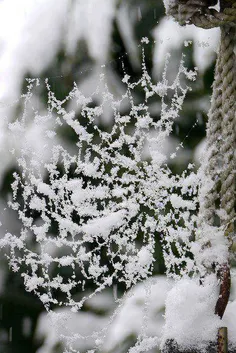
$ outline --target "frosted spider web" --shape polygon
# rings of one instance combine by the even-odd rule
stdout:
[[[186,70],[182,59],[175,82],[169,83],[166,77],[168,57],[162,80],[156,84],[152,83],[151,78],[147,71],[143,53],[142,76],[136,83],[125,73],[123,82],[127,90],[118,101],[107,88],[105,75],[101,74],[99,78],[106,88],[101,92],[97,89],[91,97],[86,97],[81,93],[76,85],[64,100],[58,100],[51,89],[49,80],[28,79],[27,93],[23,95],[24,107],[22,117],[8,125],[10,139],[23,141],[20,156],[11,151],[17,161],[18,169],[14,174],[14,181],[12,185],[12,200],[7,204],[17,213],[22,225],[20,234],[6,233],[1,242],[1,247],[7,246],[11,249],[7,256],[12,270],[21,272],[26,290],[36,294],[57,322],[62,318],[55,318],[53,311],[56,306],[67,306],[75,313],[82,308],[85,301],[106,288],[120,282],[126,289],[151,276],[155,260],[154,255],[157,236],[162,238],[167,272],[176,276],[195,270],[195,264],[191,257],[192,233],[196,227],[194,215],[198,206],[197,189],[199,184],[198,175],[192,171],[192,165],[180,176],[173,175],[167,165],[164,147],[164,143],[171,133],[174,120],[179,116],[186,94],[190,89],[185,80],[195,80],[196,72]],[[32,124],[44,134],[42,148],[36,152],[32,150],[25,136],[27,124]],[[34,106],[34,97],[42,86],[47,88],[48,106],[44,114],[40,114]],[[108,104],[113,110],[113,124],[110,131],[100,128],[99,119]],[[73,149],[66,145],[58,142],[57,135],[65,128],[70,129],[76,138]],[[149,101],[155,97],[161,102],[161,113],[159,121],[153,118],[149,108]],[[144,103],[136,103],[136,91],[141,88],[145,95]],[[50,150],[51,155],[50,160],[45,162],[42,155]],[[96,104],[97,94],[102,94],[102,104]],[[71,333],[70,342],[81,337]],[[76,109],[65,109],[74,105]],[[126,112],[121,112],[125,104]]]

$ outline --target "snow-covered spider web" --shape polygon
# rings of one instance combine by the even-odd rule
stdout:
[[[185,81],[196,79],[196,72],[186,70],[182,59],[175,82],[169,83],[166,76],[168,58],[161,82],[154,84],[146,68],[143,54],[142,77],[135,83],[128,75],[124,74],[123,83],[126,87],[126,91],[118,101],[106,87],[106,76],[102,73],[99,79],[105,89],[101,92],[97,89],[91,97],[86,97],[81,93],[76,85],[64,100],[58,100],[51,89],[49,80],[42,82],[38,79],[28,79],[27,93],[23,95],[24,105],[22,117],[8,125],[10,139],[22,141],[21,155],[15,155],[18,166],[12,185],[12,199],[9,203],[9,207],[17,212],[22,225],[20,234],[7,233],[1,241],[1,247],[8,246],[11,252],[7,255],[12,270],[21,272],[27,291],[33,292],[40,298],[48,312],[59,306],[69,306],[73,312],[77,312],[87,299],[106,288],[120,282],[126,289],[151,275],[154,262],[159,260],[154,258],[156,239],[162,238],[167,272],[177,275],[195,270],[195,263],[191,256],[191,242],[194,238],[195,220],[194,216],[198,206],[197,190],[199,183],[198,176],[192,170],[192,165],[181,175],[173,175],[166,163],[165,142],[172,132],[173,122],[178,117],[189,88]],[[41,150],[32,150],[25,136],[25,131],[28,124],[33,124],[38,131],[43,131],[43,142]],[[34,104],[34,96],[42,87],[47,90],[48,104],[45,114],[39,113]],[[110,131],[100,127],[99,119],[108,105],[113,110],[113,124]],[[60,142],[57,137],[65,130],[70,130],[75,142],[73,147]],[[149,102],[158,99],[161,105],[160,119],[153,118],[149,108]],[[137,103],[136,94],[137,90],[142,90],[145,97],[143,103]],[[50,150],[51,159],[45,163],[43,155]],[[98,104],[96,99],[98,94],[102,95],[102,102]]]

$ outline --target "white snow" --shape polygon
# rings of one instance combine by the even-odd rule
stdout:
[[[138,69],[140,65],[140,61],[138,51],[138,44],[135,37],[134,28],[135,21],[137,17],[135,13],[133,13],[131,8],[129,7],[129,3],[125,2],[121,2],[121,3],[117,11],[116,20],[117,18],[117,25],[118,27],[124,43],[126,51],[128,54],[132,65],[134,69]]]
[[[96,336],[92,338],[92,333],[98,331],[102,330],[108,323],[109,319],[105,317],[88,312],[73,313],[65,308],[62,309],[57,309],[52,315],[44,314],[41,315],[37,328],[37,334],[38,338],[46,338],[42,346],[42,347],[37,350],[37,353],[51,353],[54,347],[58,344],[60,335],[68,336],[67,335],[73,336],[73,333],[79,337],[74,343],[74,347],[79,350],[84,351],[94,348],[95,344]]]
[[[174,6],[176,4],[176,0],[163,0],[166,11],[167,14],[169,9],[169,8]]]
[[[3,118],[7,116],[10,122],[15,108],[19,100],[24,76],[28,73],[34,77],[41,74],[52,62],[58,50],[64,46],[66,50],[69,54],[73,54],[77,49],[78,41],[82,39],[86,41],[90,53],[93,58],[100,63],[106,62],[108,58],[108,51],[112,29],[112,25],[115,13],[116,0],[99,0],[99,4],[96,0],[78,1],[72,2],[68,0],[59,1],[55,0],[24,0],[20,1],[14,0],[5,0],[0,2],[0,104],[1,114]],[[31,129],[30,134],[33,138],[36,145],[43,146],[40,137],[36,138]],[[9,167],[9,163],[4,161],[10,158],[1,157],[3,172]],[[5,145],[4,134],[0,136],[0,151]],[[55,133],[50,132],[50,128],[44,127],[52,138]],[[94,6],[98,6],[99,10],[94,12]],[[1,119],[2,125],[5,119]],[[4,126],[1,125],[1,132]]]
[[[160,338],[164,321],[163,317],[164,311],[164,304],[167,293],[170,288],[171,284],[164,276],[157,276],[135,286],[135,288],[129,292],[124,300],[124,302],[109,329],[106,338],[104,346],[106,351],[112,351],[122,342],[131,335],[137,336],[148,336]]]
[[[87,0],[86,2],[65,0],[59,2],[56,0],[22,0],[20,3],[16,0],[7,0],[0,2],[0,42],[1,46],[0,61],[0,100],[5,103],[5,98],[11,105],[18,96],[22,78],[28,71],[33,75],[39,75],[52,61],[57,51],[64,41],[67,51],[72,54],[75,50],[80,39],[86,39],[90,53],[94,59],[101,62],[106,61],[112,28],[112,23],[115,13],[116,0],[100,0],[98,5],[97,0]],[[99,10],[94,12],[94,6],[99,6]]]
[[[231,345],[236,346],[236,325],[235,321],[236,309],[236,300],[232,301],[230,301],[227,306],[226,309],[223,319],[223,325],[221,326],[224,326],[228,328],[228,339]]]
[[[178,194],[172,193],[170,196],[170,201],[173,207],[177,209],[182,208],[186,208],[190,210],[194,210],[196,207],[195,203],[191,201],[187,200],[185,200],[180,196]]]
[[[85,39],[87,43],[90,55],[98,62],[103,63],[107,61],[112,29],[112,23],[115,13],[116,0],[94,0],[88,0],[84,1],[75,1],[72,6],[68,10],[68,24],[67,35],[65,38],[66,47],[69,54],[73,54],[77,48],[77,44],[80,39]],[[97,8],[97,11],[94,9]]]
[[[214,275],[207,277],[204,285],[200,285],[199,278],[196,279],[184,278],[178,281],[167,295],[166,303],[165,320],[166,320],[163,333],[162,344],[168,339],[172,339],[174,338],[181,347],[188,348],[193,347],[202,349],[212,340],[216,339],[217,335],[217,329],[222,326],[222,322],[218,316],[214,315],[215,306],[218,296],[218,292],[217,281]]]
[[[164,17],[153,31],[153,37],[156,44],[153,57],[153,71],[154,75],[159,75],[162,71],[167,53],[170,53],[184,45],[188,45],[186,41],[192,41],[194,53],[193,51],[195,65],[202,74],[211,64],[215,58],[219,40],[219,29],[217,28],[207,30],[199,28],[193,25],[190,25],[182,27],[171,18]]]
[[[86,301],[86,307],[93,310],[100,309],[109,310],[107,314],[103,316],[95,314],[89,311],[85,312],[72,313],[67,308],[58,309],[49,315],[47,314],[41,314],[37,328],[37,337],[40,339],[45,338],[43,345],[36,353],[51,353],[52,349],[59,341],[60,335],[68,337],[73,337],[73,348],[82,351],[93,348],[98,344],[103,351],[108,351],[113,350],[127,340],[130,335],[134,335],[138,340],[136,345],[140,349],[132,349],[136,352],[150,348],[159,346],[162,329],[164,323],[163,314],[166,295],[172,284],[163,276],[157,276],[137,285],[124,297],[116,315],[111,319],[114,308],[114,300],[108,292],[103,293],[99,293],[94,297]]]

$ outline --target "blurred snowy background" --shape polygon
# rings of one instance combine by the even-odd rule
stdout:
[[[190,26],[183,28],[164,16],[164,7],[161,0],[1,0],[0,5],[0,187],[0,211],[2,235],[6,230],[16,233],[20,228],[16,215],[5,208],[9,197],[14,161],[11,150],[20,155],[22,146],[19,140],[14,141],[9,138],[7,126],[15,121],[24,109],[24,99],[20,96],[27,91],[25,78],[47,78],[58,99],[64,99],[73,87],[74,81],[85,96],[90,96],[97,87],[100,73],[105,72],[108,89],[119,98],[124,91],[123,81],[123,64],[128,75],[135,79],[139,78],[141,71],[141,37],[148,37],[150,41],[145,47],[147,68],[155,81],[161,77],[167,53],[171,53],[168,75],[169,80],[175,78],[181,56],[184,52],[186,65],[189,69],[198,68],[198,77],[187,97],[181,116],[174,124],[174,131],[165,148],[168,156],[180,145],[176,158],[168,160],[173,172],[181,172],[189,162],[199,163],[199,157],[204,145],[206,115],[209,108],[214,66],[219,35],[218,30],[203,30]],[[87,302],[82,311],[71,318],[69,325],[80,335],[88,336],[107,327],[107,333],[105,343],[98,342],[95,335],[87,339],[81,339],[77,349],[82,352],[98,347],[104,352],[127,352],[140,334],[152,337],[154,347],[162,329],[165,298],[169,285],[163,275],[165,270],[160,247],[160,243],[157,238],[156,255],[159,260],[155,267],[151,286],[141,282],[128,293],[111,321],[111,318],[117,307],[117,298],[121,298],[124,289],[116,285],[112,290],[108,289]],[[41,304],[36,297],[26,292],[20,274],[10,272],[3,251],[0,258],[0,351],[7,353],[59,353],[63,350]],[[38,152],[41,148],[45,131],[51,131],[45,122],[44,131],[38,129],[28,123],[27,140],[31,150]],[[32,98],[32,106],[42,114],[47,111],[47,99],[45,91],[42,86]],[[74,136],[64,128],[57,137],[73,150]],[[108,130],[112,123],[112,111],[108,105],[99,124]],[[153,101],[151,108],[152,116],[158,119],[160,115],[160,103]],[[136,97],[137,101],[142,101],[143,96],[141,91]],[[65,308],[55,309],[64,314]],[[45,153],[42,157],[46,161],[48,157]]]

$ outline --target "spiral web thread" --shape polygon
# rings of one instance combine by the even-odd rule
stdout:
[[[185,223],[189,223],[190,212],[195,210],[197,201],[184,200],[197,192],[191,185],[192,179],[186,180],[186,175],[174,177],[166,164],[166,158],[163,153],[164,143],[172,130],[173,121],[178,115],[189,87],[182,84],[180,78],[194,80],[196,73],[187,71],[182,61],[174,84],[169,84],[164,73],[162,82],[153,85],[143,62],[143,76],[136,82],[130,82],[130,77],[126,74],[123,80],[128,89],[118,102],[106,88],[103,94],[103,100],[100,106],[91,107],[92,99],[96,99],[96,91],[91,99],[84,97],[76,86],[64,101],[59,101],[52,92],[48,80],[46,86],[48,97],[48,113],[41,117],[33,108],[33,123],[39,127],[43,124],[49,124],[50,128],[45,135],[45,145],[36,156],[25,139],[25,126],[32,117],[25,112],[22,118],[9,125],[9,130],[12,138],[25,141],[21,156],[17,159],[19,171],[14,174],[13,193],[9,206],[16,211],[22,224],[21,234],[7,233],[1,241],[0,246],[10,246],[9,262],[14,272],[23,269],[22,275],[27,290],[36,293],[49,311],[55,305],[66,305],[76,311],[80,309],[90,293],[81,298],[76,295],[79,288],[81,293],[87,290],[88,284],[93,284],[95,294],[119,281],[128,288],[138,281],[146,278],[151,274],[154,260],[155,237],[170,227],[174,213],[178,220],[186,214]],[[71,153],[54,139],[56,131],[64,127],[71,128],[77,139],[75,152]],[[110,132],[100,128],[97,121],[107,103],[113,108],[114,123]],[[155,95],[161,97],[161,120],[155,121],[149,111],[148,100]],[[25,106],[29,105],[34,91],[41,84],[36,80],[30,79],[28,87],[28,92],[25,97]],[[146,93],[145,103],[135,104],[135,91],[140,86]],[[50,159],[46,164],[41,157],[45,149],[49,149],[48,140],[53,142]],[[176,232],[169,233],[167,248],[171,248],[171,243],[179,236],[180,225],[176,225]],[[63,106],[67,100],[69,105],[77,104],[81,119],[77,119],[75,112]],[[180,266],[189,243],[179,242],[179,251],[183,255],[180,260]],[[168,269],[173,270],[176,258],[170,254],[171,260]],[[121,112],[120,108],[125,102],[129,102],[125,113]],[[61,276],[61,270],[69,272],[69,278]],[[172,91],[172,99],[167,104],[166,96]],[[169,203],[173,206],[167,214],[164,212]],[[108,264],[104,263],[101,253],[105,253]],[[183,199],[177,195],[177,190],[182,190]],[[144,157],[145,149],[148,153],[148,161]],[[141,246],[136,243],[138,236],[141,241]],[[186,243],[186,249],[180,244]]]

